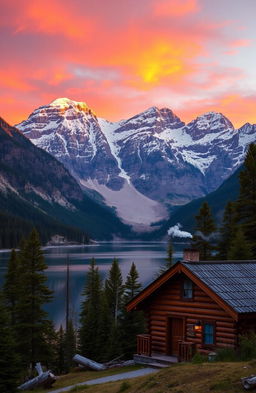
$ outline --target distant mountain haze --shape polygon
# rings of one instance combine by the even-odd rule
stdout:
[[[17,126],[35,145],[45,150],[64,164],[85,190],[96,190],[105,200],[106,204],[115,208],[118,215],[125,222],[132,225],[136,231],[148,231],[150,223],[166,219],[169,215],[169,209],[184,204],[213,192],[242,164],[248,145],[256,140],[256,125],[246,124],[239,129],[235,129],[230,121],[220,113],[211,112],[204,114],[187,124],[177,117],[170,109],[153,107],[129,119],[116,122],[111,122],[97,117],[85,103],[73,101],[66,98],[60,98],[47,105],[39,107],[28,118]]]

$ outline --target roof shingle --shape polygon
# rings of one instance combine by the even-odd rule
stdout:
[[[202,281],[238,313],[256,312],[256,261],[237,261],[233,262],[187,262],[182,262],[188,269]]]

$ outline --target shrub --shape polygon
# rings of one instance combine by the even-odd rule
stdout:
[[[239,356],[240,360],[247,360],[256,359],[256,334],[254,333],[252,333],[245,336],[240,336],[239,345]]]
[[[217,355],[216,357],[216,361],[225,361],[223,362],[233,361],[237,360],[237,354],[233,348],[231,348],[227,347],[227,348],[220,349],[216,351]]]
[[[207,361],[207,357],[202,355],[198,352],[193,356],[192,361],[192,363],[195,364],[200,364],[206,361]]]

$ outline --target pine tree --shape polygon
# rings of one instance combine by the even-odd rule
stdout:
[[[249,245],[244,235],[242,228],[239,228],[236,232],[236,233],[231,242],[230,247],[227,253],[227,258],[230,260],[248,260],[252,259],[252,253]]]
[[[17,253],[13,248],[8,264],[8,268],[3,288],[3,292],[6,304],[8,308],[9,314],[10,312],[11,322],[12,326],[15,326],[16,320],[16,305],[19,299],[19,292],[20,270],[20,266]]]
[[[211,236],[216,229],[210,208],[207,202],[204,202],[201,207],[197,216],[195,216],[196,220],[196,230],[192,240],[192,247],[197,249],[200,253],[200,258],[203,260],[207,260],[211,259],[211,253],[214,248],[211,241]]]
[[[41,336],[43,341],[39,342],[40,353],[38,353],[38,356],[40,356],[40,361],[46,368],[51,370],[55,370],[56,366],[57,356],[58,347],[57,345],[58,339],[58,335],[55,329],[52,321],[46,319],[44,322],[43,330]]]
[[[134,263],[132,263],[131,267],[124,286],[124,300],[125,304],[127,303],[135,297],[140,291],[142,287],[140,283],[138,281],[139,276],[138,272]]]
[[[123,284],[121,272],[119,266],[118,260],[114,257],[111,268],[109,272],[109,275],[105,283],[105,290],[106,296],[111,312],[113,316],[115,325],[117,326],[118,320],[118,315],[120,311],[122,305],[122,301],[121,301],[124,289]]]
[[[167,269],[171,267],[172,267],[173,263],[173,246],[171,237],[168,238],[167,250],[166,267]]]
[[[120,319],[122,307],[123,285],[121,272],[119,266],[118,260],[114,257],[111,268],[109,272],[108,277],[105,282],[105,295],[110,315],[109,328],[109,332],[107,342],[107,355],[108,359],[112,359],[118,356],[122,353],[121,338],[120,323]]]
[[[1,393],[13,393],[17,391],[16,389],[18,384],[20,370],[18,357],[16,353],[16,346],[14,340],[14,336],[12,330],[10,326],[9,316],[6,308],[4,304],[4,300],[2,294],[0,294],[0,389]]]
[[[73,357],[76,353],[76,333],[73,324],[72,320],[69,320],[67,329],[64,336],[64,358],[66,371],[69,371],[73,363],[72,358],[73,360]]]
[[[219,259],[226,260],[227,258],[228,251],[231,247],[231,243],[234,237],[237,230],[237,218],[236,207],[234,202],[228,202],[225,208],[222,225],[220,228],[220,238],[218,246],[218,253],[217,258]]]
[[[164,273],[170,268],[173,266],[173,248],[172,241],[171,237],[168,238],[167,249],[167,255],[166,262],[165,264],[161,266],[160,270],[155,274],[156,278],[163,274]]]
[[[46,311],[42,307],[52,299],[52,293],[49,289],[46,284],[47,279],[44,273],[47,267],[44,261],[38,234],[34,229],[24,243],[20,251],[20,276],[18,292],[19,292],[19,299],[16,305],[16,324],[15,328],[17,337],[18,350],[21,355],[24,366],[27,367],[31,364],[33,368],[35,363],[41,359],[47,351],[47,340],[50,324],[48,320]]]
[[[114,358],[113,353],[116,353],[116,350],[120,355],[120,350],[119,346],[113,348],[113,345],[115,345],[116,337],[112,338],[115,330],[115,327],[113,322],[113,318],[110,312],[109,305],[107,301],[105,292],[106,291],[102,290],[100,302],[100,310],[99,333],[98,341],[101,349],[100,358],[99,360],[102,362],[108,361]]]
[[[62,373],[66,372],[65,359],[65,340],[64,331],[62,325],[61,325],[57,333],[57,348],[56,365],[55,369],[58,374],[62,374]]]
[[[134,263],[132,265],[124,286],[124,303],[122,312],[121,325],[121,333],[122,331],[121,339],[123,352],[126,358],[131,358],[136,350],[136,345],[137,335],[143,333],[145,328],[144,317],[143,312],[135,310],[128,312],[126,310],[126,304],[136,296],[140,291],[142,286],[138,281],[139,276],[136,267]]]
[[[80,347],[80,351],[82,355],[99,361],[101,356],[102,332],[102,284],[98,270],[95,264],[95,260],[92,258],[88,274],[86,280],[85,288],[83,292],[84,300],[81,305],[79,337]]]
[[[241,171],[240,176],[240,192],[237,205],[238,207],[238,216],[239,222],[242,226],[245,236],[251,246],[254,259],[256,256],[256,240],[255,236],[256,230],[256,144],[250,144],[244,163],[244,170]]]

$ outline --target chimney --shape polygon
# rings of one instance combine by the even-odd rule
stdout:
[[[184,249],[183,254],[183,261],[190,262],[199,262],[200,258],[199,258],[200,256],[199,251],[195,249]]]

